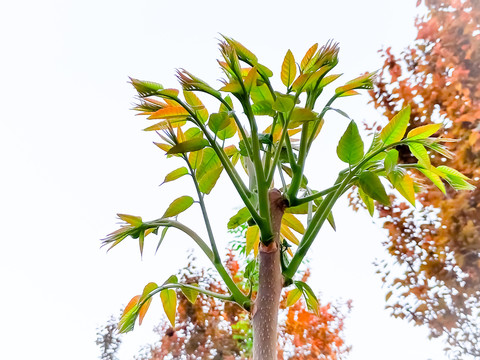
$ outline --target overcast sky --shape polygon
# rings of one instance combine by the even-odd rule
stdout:
[[[262,63],[270,67],[277,75],[286,50],[290,48],[298,60],[314,42],[324,43],[333,38],[341,44],[339,72],[345,73],[339,83],[382,66],[377,50],[390,45],[398,51],[414,40],[415,1],[382,0],[292,1],[118,1],[24,0],[0,4],[0,34],[2,80],[0,84],[0,157],[2,173],[0,180],[0,221],[2,234],[0,244],[0,307],[2,311],[0,331],[0,359],[22,359],[77,360],[96,359],[100,353],[95,344],[96,329],[150,281],[162,282],[186,264],[191,242],[172,231],[160,252],[154,257],[154,243],[147,243],[142,262],[135,241],[126,241],[107,254],[100,246],[100,239],[117,227],[115,214],[119,212],[140,215],[147,219],[159,217],[174,197],[191,193],[192,189],[186,180],[158,187],[166,173],[175,168],[152,143],[155,134],[142,132],[147,123],[130,111],[135,93],[126,81],[128,76],[157,81],[168,87],[176,86],[173,69],[182,67],[217,86],[221,73],[216,63],[219,32],[234,37],[256,53]],[[352,299],[354,308],[346,324],[347,343],[353,345],[350,360],[444,360],[441,343],[428,341],[425,330],[391,318],[384,309],[385,292],[371,262],[385,254],[381,244],[386,234],[363,213],[353,214],[343,200],[335,209],[338,231],[323,230],[310,256],[313,272],[311,286],[326,299]],[[307,168],[311,181],[319,189],[330,186],[341,164],[334,159],[336,143],[347,125],[344,118],[331,113],[326,120],[321,144]],[[223,181],[207,200],[218,238],[227,240],[225,221],[240,205],[240,199],[229,196],[227,202],[223,191],[233,190],[228,183]],[[140,329],[124,337],[120,360],[128,360],[153,337],[152,329],[162,314],[158,301]],[[382,119],[364,96],[342,99],[336,104],[358,121]],[[193,211],[183,218],[194,226],[200,226]],[[199,252],[199,264],[207,264]]]

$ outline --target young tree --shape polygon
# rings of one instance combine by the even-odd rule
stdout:
[[[294,279],[298,269],[324,223],[331,215],[331,211],[338,198],[354,185],[360,186],[362,198],[372,212],[374,199],[388,206],[390,201],[379,177],[384,177],[410,201],[415,202],[415,180],[405,171],[411,168],[421,169],[431,178],[435,175],[449,180],[454,187],[464,189],[470,186],[465,177],[454,169],[444,166],[434,167],[424,155],[426,147],[444,153],[443,137],[430,137],[441,128],[435,125],[417,128],[404,137],[410,118],[410,107],[406,106],[376,135],[366,152],[355,121],[350,121],[337,147],[338,158],[347,164],[331,187],[320,191],[310,188],[304,172],[306,161],[324,121],[324,117],[336,99],[357,94],[359,89],[372,89],[374,73],[365,74],[337,88],[320,112],[314,111],[318,99],[326,86],[340,76],[329,74],[338,62],[338,45],[330,42],[319,48],[317,43],[309,49],[298,66],[291,51],[287,51],[279,76],[285,86],[284,92],[275,91],[270,81],[272,71],[260,63],[254,54],[237,41],[225,36],[219,47],[223,59],[219,63],[226,76],[223,87],[218,91],[186,70],[178,70],[177,75],[183,90],[183,99],[178,90],[165,88],[157,83],[130,79],[141,100],[135,109],[150,119],[160,121],[145,130],[158,131],[163,142],[156,145],[169,156],[182,158],[186,165],[166,175],[165,183],[187,174],[191,177],[208,235],[208,243],[186,225],[174,219],[196,202],[191,196],[183,195],[169,205],[162,217],[147,222],[138,216],[118,214],[126,224],[103,240],[112,248],[128,237],[138,239],[141,253],[146,235],[161,233],[161,243],[168,228],[176,228],[190,237],[211,261],[228,289],[229,294],[222,294],[189,284],[180,283],[174,275],[161,285],[150,283],[127,306],[119,325],[121,332],[132,330],[137,317],[141,323],[154,295],[159,293],[167,316],[174,322],[176,303],[175,288],[193,297],[197,292],[234,303],[251,313],[253,329],[253,356],[255,360],[272,360],[277,358],[277,321],[282,288],[293,285],[297,294],[303,295],[310,311],[318,312],[318,300],[307,283]],[[247,248],[258,252],[259,275],[257,297],[252,301],[251,291],[244,293],[235,283],[222,264],[204,200],[205,196],[210,193],[224,170],[245,206],[229,220],[230,225],[248,223],[246,238]],[[416,164],[397,164],[399,146],[408,146],[419,160]],[[219,111],[210,114],[194,92],[210,96],[220,104]],[[261,116],[270,124],[260,133],[257,116]],[[239,174],[237,164],[239,159],[247,175],[248,182]],[[295,214],[304,214],[307,218],[302,223]],[[282,186],[275,189],[273,181],[279,179]],[[299,242],[291,229],[303,236]],[[285,238],[294,244],[294,252],[291,247]]]
[[[470,192],[456,192],[444,188],[437,176],[432,178],[440,187],[427,184],[419,197],[422,206],[413,209],[399,200],[394,201],[392,207],[381,209],[380,216],[386,218],[385,227],[389,230],[388,251],[400,265],[402,271],[389,273],[384,279],[395,296],[391,297],[389,306],[395,316],[409,319],[417,324],[428,324],[434,337],[446,335],[448,342],[460,359],[467,353],[480,358],[480,324],[479,320],[480,296],[480,193],[478,187]],[[425,160],[435,165],[448,165],[473,178],[476,185],[480,183],[480,0],[426,0],[417,2],[426,6],[427,14],[416,21],[418,33],[416,42],[397,58],[388,47],[383,53],[385,61],[375,88],[371,93],[375,107],[380,108],[388,118],[407,103],[411,104],[412,112],[410,128],[427,125],[433,128],[445,125],[439,133],[442,137],[461,140],[449,144],[448,150],[436,155],[433,151],[424,154]],[[400,162],[406,165],[415,161],[406,147],[398,148]],[[427,177],[435,176],[424,172]]]

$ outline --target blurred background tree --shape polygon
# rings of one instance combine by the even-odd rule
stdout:
[[[479,319],[480,297],[480,56],[480,0],[419,0],[416,5],[426,10],[425,15],[416,19],[417,37],[414,43],[396,56],[389,47],[381,51],[384,62],[375,87],[370,93],[375,107],[381,110],[386,117],[390,118],[406,104],[412,104],[412,114],[409,130],[418,126],[434,123],[442,123],[446,126],[439,135],[461,141],[450,143],[449,149],[452,154],[445,152],[440,156],[429,153],[432,165],[447,165],[453,167],[474,180],[476,190],[456,192],[448,187],[445,194],[433,185],[426,184],[423,192],[418,197],[422,205],[414,209],[397,197],[391,207],[378,206],[389,236],[385,245],[391,257],[378,262],[379,269],[389,290],[387,294],[388,307],[396,317],[405,318],[419,325],[427,323],[433,337],[445,336],[449,345],[450,355],[459,359],[468,354],[480,359],[480,330]],[[401,162],[408,163],[416,162],[406,147],[399,149]],[[366,124],[368,130],[376,130],[377,124]]]
[[[109,320],[102,326],[97,329],[97,335],[96,344],[101,348],[101,353],[100,360],[118,360],[117,353],[122,342],[121,336],[118,332],[117,325],[118,325],[119,317],[111,316]]]
[[[224,302],[200,294],[194,303],[190,302],[182,292],[177,292],[177,313],[174,329],[167,318],[163,318],[154,330],[159,336],[159,340],[153,344],[146,345],[135,359],[140,360],[157,360],[178,359],[193,360],[204,359],[245,360],[251,358],[253,341],[249,313],[232,303]],[[319,304],[318,316],[309,311],[304,301],[294,294],[292,291],[284,293],[281,304],[278,350],[278,360],[312,360],[317,359],[340,360],[345,358],[351,348],[345,343],[344,328],[344,321],[351,308],[351,302]],[[188,264],[181,271],[179,278],[183,283],[198,284],[211,291],[227,294],[227,291],[208,269],[196,268],[194,256],[190,255]],[[244,290],[248,290],[247,282],[241,269],[241,262],[250,262],[253,258],[252,254],[245,259],[245,241],[238,240],[233,246],[239,254],[238,258],[230,251],[225,265],[235,282]],[[97,343],[105,354],[104,349],[110,348],[111,337],[99,337]],[[306,269],[301,281],[306,281],[310,274]],[[239,239],[244,237],[244,229],[238,229]],[[287,308],[287,302],[295,302],[294,304]],[[113,360],[117,358],[102,358],[102,360]],[[110,330],[110,321],[105,328]],[[257,279],[257,273],[252,278]],[[112,327],[117,328],[115,322]]]

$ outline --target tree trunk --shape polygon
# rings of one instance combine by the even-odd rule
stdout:
[[[279,304],[283,281],[281,270],[280,253],[280,231],[281,221],[285,208],[285,200],[278,189],[273,189],[269,191],[269,197],[272,229],[273,231],[273,240],[267,247],[260,242],[259,255],[259,282],[257,296],[254,307],[252,323],[253,327],[253,360],[277,360],[277,328]]]

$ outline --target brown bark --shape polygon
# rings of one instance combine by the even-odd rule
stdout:
[[[252,323],[253,327],[253,360],[277,360],[277,342],[278,314],[280,298],[283,281],[281,270],[280,251],[280,229],[281,221],[285,208],[285,200],[278,189],[271,189],[269,193],[270,210],[273,235],[273,241],[266,245],[260,243],[259,256],[259,282],[257,296],[254,307]]]

